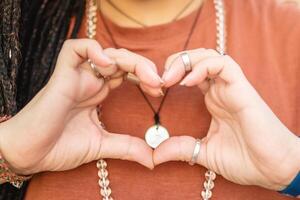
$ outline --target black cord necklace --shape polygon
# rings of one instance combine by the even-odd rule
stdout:
[[[111,0],[107,0],[107,3],[113,8],[121,14],[130,20],[134,22],[144,28],[148,27],[149,26],[144,23],[140,21],[129,15],[121,9]],[[178,13],[171,21],[172,22],[177,20],[189,7],[195,0],[190,0]]]
[[[169,92],[169,88],[165,91],[165,95],[163,97],[157,110],[156,111],[154,107],[151,103],[149,99],[146,95],[138,85],[136,85],[141,94],[151,109],[154,115],[154,125],[149,128],[148,129],[145,134],[145,139],[148,145],[152,147],[153,148],[155,148],[161,143],[165,140],[169,138],[169,134],[167,129],[161,125],[160,120],[160,112],[164,104],[166,98]],[[194,32],[199,16],[200,15],[202,6],[200,6],[196,14],[195,18],[193,22],[187,38],[184,44],[183,51],[186,50],[191,39],[191,37]],[[120,47],[117,43],[101,11],[101,3],[99,3],[99,11],[101,19],[115,49],[116,48],[120,48]]]

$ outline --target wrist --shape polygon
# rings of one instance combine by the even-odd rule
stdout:
[[[300,195],[300,171],[295,178],[293,180],[285,189],[278,191],[279,193],[289,196],[294,197],[298,197],[299,199]]]
[[[2,148],[1,148],[4,141],[3,137],[5,132],[4,130],[6,126],[5,127],[4,121],[6,121],[11,117],[5,116],[1,116],[3,117],[0,117],[0,157],[0,184],[9,182],[10,183],[16,187],[19,188],[22,186],[24,181],[26,181],[32,177],[30,175],[26,175],[26,176],[16,174],[10,167],[10,166],[4,159],[2,152]]]
[[[281,191],[288,187],[298,174],[300,171],[300,140],[297,136],[293,135],[292,134],[293,140],[293,145],[291,145],[291,147],[287,156],[286,162],[288,163],[284,171],[281,171],[282,176],[281,183],[277,184],[277,187],[275,188],[277,191]]]
[[[3,145],[3,144],[5,140],[4,138],[7,131],[6,132],[7,127],[6,129],[7,120],[8,120],[12,117],[7,115],[1,115],[0,113],[0,155],[3,155],[2,151]]]
[[[7,183],[9,183],[18,188],[22,187],[23,183],[24,182],[28,180],[33,176],[29,175],[19,175],[15,173],[11,170],[9,166],[1,155],[0,156],[0,184]]]

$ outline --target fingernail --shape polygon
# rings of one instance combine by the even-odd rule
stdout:
[[[168,73],[165,72],[162,77],[162,78],[166,83],[166,81],[168,77]]]
[[[165,83],[159,76],[160,86],[163,86]]]
[[[164,91],[163,93],[162,89],[160,89],[159,92],[161,96],[164,96]]]
[[[185,86],[186,85],[186,81],[184,80],[180,82],[179,85],[181,86]]]
[[[162,78],[159,77],[159,80],[161,84],[162,84],[166,83],[162,80]]]

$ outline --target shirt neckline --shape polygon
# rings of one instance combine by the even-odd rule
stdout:
[[[156,25],[143,28],[136,28],[119,26],[113,22],[107,17],[103,16],[105,21],[113,35],[114,38],[117,42],[119,46],[124,46],[121,44],[127,44],[132,41],[136,44],[143,43],[141,44],[149,43],[153,43],[160,42],[164,40],[173,40],[177,38],[181,38],[188,35],[191,26],[197,14],[198,10],[197,8],[195,11],[184,17],[178,20],[172,22],[159,25]],[[214,6],[212,0],[208,0],[203,2],[197,24],[198,24],[214,16]],[[99,21],[97,24],[97,34],[101,34],[102,36],[106,37],[111,40],[109,35],[100,16],[99,11],[97,14]]]

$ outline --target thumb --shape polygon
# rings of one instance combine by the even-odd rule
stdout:
[[[94,95],[102,88],[103,84],[95,75],[95,72],[87,61],[90,60],[94,65],[99,66],[103,68],[108,68],[114,61],[104,54],[101,46],[96,40],[86,39],[76,39],[72,40],[66,40],[63,45],[58,57],[55,68],[54,72],[50,80],[48,85],[52,86],[55,90],[62,91],[63,96],[69,97],[73,101],[79,102],[85,100]]]
[[[155,166],[169,161],[180,161],[189,162],[191,161],[195,146],[196,142],[196,139],[190,136],[176,136],[168,139],[161,144],[154,150],[153,155],[153,161]],[[206,144],[202,139],[201,141],[200,148],[200,152],[196,160],[196,163],[201,165],[207,168],[206,153]]]
[[[146,167],[150,169],[154,168],[152,157],[153,150],[147,145],[145,141],[140,138],[128,135],[111,133],[105,132],[107,133],[103,135],[103,138],[101,144],[101,148],[97,158],[96,159],[104,158],[108,158],[119,159],[137,162]]]
[[[39,134],[39,136],[43,135],[45,137],[56,135],[56,136],[63,130],[66,117],[74,106],[74,93],[79,92],[77,80],[74,81],[74,69],[79,67],[81,63],[85,62],[87,59],[91,59],[96,64],[105,66],[109,65],[110,61],[102,52],[102,48],[97,41],[89,39],[76,39],[72,40],[67,40],[64,44],[59,54],[54,72],[49,82],[30,103],[19,112],[17,118],[23,126],[31,132],[45,133],[47,134]],[[103,84],[98,80],[93,82],[98,86],[98,91],[102,88]],[[84,76],[85,80],[82,81],[87,82],[90,76]],[[39,124],[39,130],[35,128],[36,124]],[[71,81],[58,81],[59,79],[69,80]]]
[[[96,40],[88,39],[74,39],[70,40],[66,40],[63,45],[58,57],[57,63],[56,64],[56,68],[75,68],[89,59],[96,65],[99,66],[108,66],[114,63],[114,61],[104,54],[101,46]]]

